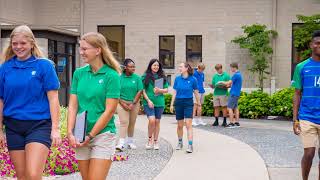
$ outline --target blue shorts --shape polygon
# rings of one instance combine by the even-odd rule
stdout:
[[[26,145],[29,143],[33,142],[37,142],[43,144],[50,149],[51,145],[51,135],[52,123],[50,119],[44,120],[18,120],[6,117],[4,117],[4,120],[6,136],[8,148],[9,152],[11,150],[24,150]]]
[[[175,104],[174,102],[176,116],[176,120],[184,120],[186,118],[191,119],[189,118],[193,118],[193,108],[194,104],[193,102],[193,98],[177,98],[179,99],[175,99]]]
[[[227,107],[231,109],[235,109],[239,106],[238,105],[239,96],[235,96],[231,95],[228,99],[228,102]]]
[[[144,111],[147,116],[148,117],[153,116],[157,119],[160,120],[162,116],[164,109],[164,107],[157,107],[151,108],[147,105],[144,105]]]

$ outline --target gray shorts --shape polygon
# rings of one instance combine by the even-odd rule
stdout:
[[[115,134],[107,132],[106,132],[96,136],[93,140],[90,141],[89,145],[88,145],[84,147],[75,148],[75,155],[77,160],[88,160],[93,158],[100,159],[107,159],[105,160],[111,159],[115,152],[116,136]]]
[[[221,95],[223,96],[214,96],[213,99],[213,103],[214,107],[221,107],[219,106],[223,107],[227,106],[228,98],[226,95]]]
[[[231,95],[228,100],[228,105],[226,106],[230,109],[235,109],[239,106],[238,105],[239,96],[233,96]]]

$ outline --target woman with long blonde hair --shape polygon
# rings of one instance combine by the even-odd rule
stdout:
[[[10,157],[14,165],[18,180],[23,179],[31,179],[33,180],[42,179],[42,174],[51,144],[55,145],[59,145],[61,141],[59,129],[59,107],[58,91],[60,84],[51,60],[45,59],[39,47],[31,30],[28,26],[23,25],[15,28],[10,35],[10,42],[8,47],[4,53],[4,62],[0,67],[0,146],[4,147],[5,143],[4,134],[2,128],[4,123],[6,131],[6,139]]]
[[[114,114],[116,110],[120,96],[120,66],[112,54],[108,46],[105,38],[102,34],[93,32],[82,35],[80,42],[80,54],[83,61],[89,65],[79,68],[74,72],[68,110],[68,136],[70,144],[75,149],[81,175],[83,180],[105,180],[111,166],[111,158],[115,152],[116,134],[116,127],[114,121]],[[77,114],[87,112],[87,128],[85,140],[81,142],[75,138],[73,131]]]

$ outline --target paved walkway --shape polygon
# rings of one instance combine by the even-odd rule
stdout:
[[[230,137],[216,133],[214,133],[195,128],[194,131],[194,153],[190,154],[185,154],[185,149],[182,151],[174,151],[172,157],[166,166],[156,178],[160,180],[173,179],[188,179],[193,180],[197,178],[200,179],[244,180],[268,180],[268,172],[263,160],[257,152],[248,145],[240,141]],[[170,142],[173,147],[175,147],[177,142],[176,131],[176,121],[173,116],[166,116],[162,119],[160,136]],[[147,120],[145,116],[139,116],[136,127],[141,130],[147,130]],[[185,147],[187,141],[185,132],[184,141]]]

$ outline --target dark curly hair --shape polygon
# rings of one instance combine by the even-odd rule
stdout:
[[[151,67],[154,63],[158,62],[159,64],[159,69],[157,73],[158,77],[159,78],[163,78],[164,80],[164,84],[165,84],[167,80],[166,81],[166,77],[162,67],[163,67],[159,60],[157,59],[151,59],[148,66],[146,71],[145,72],[146,76],[143,82],[146,88],[147,86],[148,88],[149,82],[154,83],[155,79],[153,74],[152,71]]]
[[[123,63],[122,67],[123,69],[123,73],[125,73],[125,67],[130,63],[136,64],[135,63],[132,59],[128,58],[126,58]]]

